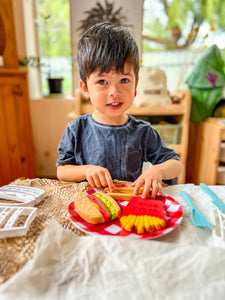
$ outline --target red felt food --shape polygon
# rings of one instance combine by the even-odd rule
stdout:
[[[162,202],[162,201],[159,200],[145,199],[138,197],[133,197],[124,209],[122,214],[120,216],[121,219],[123,216],[134,215],[139,216],[144,215],[153,216],[163,220],[166,221],[166,217]]]
[[[96,200],[95,198],[90,195],[87,195],[88,198],[97,205],[98,208],[103,215],[105,219],[105,222],[109,221],[109,218],[106,212]]]

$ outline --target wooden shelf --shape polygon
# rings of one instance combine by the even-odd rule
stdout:
[[[191,101],[191,96],[189,90],[181,90],[177,91],[173,91],[173,95],[178,97],[180,100],[180,104],[172,104],[166,107],[160,106],[148,106],[138,107],[134,105],[126,112],[134,116],[168,116],[178,116],[177,121],[182,127],[181,133],[180,144],[170,145],[168,147],[172,148],[179,156],[183,166],[182,172],[178,179],[178,183],[182,184],[186,182],[186,165],[188,149],[189,128],[189,124]],[[91,103],[82,95],[79,89],[76,91],[75,104],[75,108],[74,112],[70,113],[70,118],[75,118],[80,115],[81,115],[93,112],[93,107]]]
[[[182,155],[183,148],[181,144],[177,144],[175,145],[173,144],[168,146],[175,151],[179,156]]]
[[[217,170],[220,165],[220,158],[221,144],[225,139],[225,125],[219,122],[220,120],[224,120],[224,118],[214,118],[210,117],[204,122],[190,122],[190,145],[188,153],[188,160],[189,162],[187,170],[187,182],[191,182],[197,184],[204,183],[208,185],[214,185],[218,184],[218,175]],[[222,163],[223,167],[225,165],[223,161]]]

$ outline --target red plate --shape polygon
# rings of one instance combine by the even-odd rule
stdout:
[[[129,232],[125,230],[121,227],[119,219],[102,224],[95,225],[87,222],[78,215],[74,208],[74,202],[71,202],[68,207],[68,212],[70,220],[73,224],[75,226],[80,230],[85,233],[89,235],[97,235],[95,234],[103,235],[120,236],[133,238],[146,239],[152,239],[163,236],[163,235],[167,234],[175,229],[181,222],[183,218],[183,213],[181,205],[175,200],[171,197],[167,195],[167,196],[162,195],[156,199],[163,202],[163,206],[165,210],[167,217],[167,225],[165,228],[150,233],[138,234],[134,232]],[[116,201],[120,206],[123,212],[123,208],[129,203],[126,201]],[[91,189],[84,193],[91,194],[97,191],[101,191],[98,189]]]

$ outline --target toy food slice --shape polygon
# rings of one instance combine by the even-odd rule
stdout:
[[[87,195],[87,196],[81,192],[77,192],[75,195],[74,203],[76,212],[86,221],[92,224],[99,224],[104,223],[110,220],[113,220],[117,218],[121,212],[121,210],[119,206],[115,200],[107,194],[98,192],[91,195]]]
[[[125,201],[129,201],[134,197],[141,197],[144,189],[142,186],[139,190],[139,194],[134,195],[134,187],[114,187],[114,188],[113,192],[110,191],[108,187],[103,190],[114,199],[116,200]],[[149,196],[150,198],[150,195]]]
[[[147,232],[151,232],[162,229],[162,228],[166,227],[166,218],[162,203],[160,200],[143,199],[138,197],[133,197],[125,208],[123,212],[120,216],[121,227],[127,231],[131,231],[133,230],[140,234]]]

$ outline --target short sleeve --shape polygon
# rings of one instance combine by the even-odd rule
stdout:
[[[74,132],[71,130],[70,123],[66,128],[63,135],[58,147],[58,149],[59,157],[57,161],[56,166],[61,165],[71,164],[75,165],[76,163],[74,150],[75,148],[75,141],[76,143]]]

